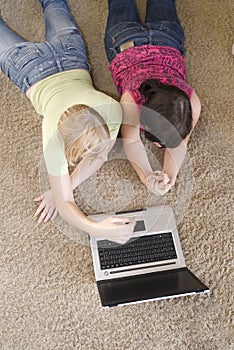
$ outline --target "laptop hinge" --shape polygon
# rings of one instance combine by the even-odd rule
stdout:
[[[130,213],[140,212],[148,210],[145,208],[139,208],[141,209],[136,209],[125,211],[121,211],[115,212],[115,215],[120,215]]]

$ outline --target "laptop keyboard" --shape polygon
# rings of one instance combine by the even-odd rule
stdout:
[[[98,248],[101,270],[106,269],[122,267],[146,263],[173,259],[177,258],[173,240],[172,234],[173,233],[169,232],[157,234],[142,236],[138,238],[131,238],[126,244],[122,245],[106,240],[98,241]]]

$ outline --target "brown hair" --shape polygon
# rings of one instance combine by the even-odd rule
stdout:
[[[175,86],[165,85],[154,79],[149,79],[141,84],[140,89],[141,94],[145,97],[146,101],[143,105],[146,108],[142,108],[140,119],[141,124],[145,128],[145,137],[154,142],[158,142],[158,141],[166,147],[172,148],[177,147],[180,143],[190,132],[192,128],[192,113],[190,100],[186,93]]]

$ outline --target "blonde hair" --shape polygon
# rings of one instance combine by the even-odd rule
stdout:
[[[79,159],[87,157],[93,160],[106,149],[106,141],[110,140],[110,136],[108,128],[102,116],[92,108],[82,104],[78,104],[70,107],[61,115],[58,125],[58,129],[60,136],[64,143],[66,157],[68,162],[69,166],[73,166],[77,163]]]

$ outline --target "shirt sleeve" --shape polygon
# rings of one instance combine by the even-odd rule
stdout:
[[[51,128],[48,120],[44,117],[42,125],[43,141],[43,150],[44,158],[47,170],[50,175],[55,176],[60,176],[68,174],[68,165],[67,160],[65,155],[64,146],[63,142],[58,133],[57,127]]]
[[[115,139],[117,137],[122,121],[122,109],[120,103],[113,101],[110,106],[109,117],[107,123],[109,130],[111,139]]]

